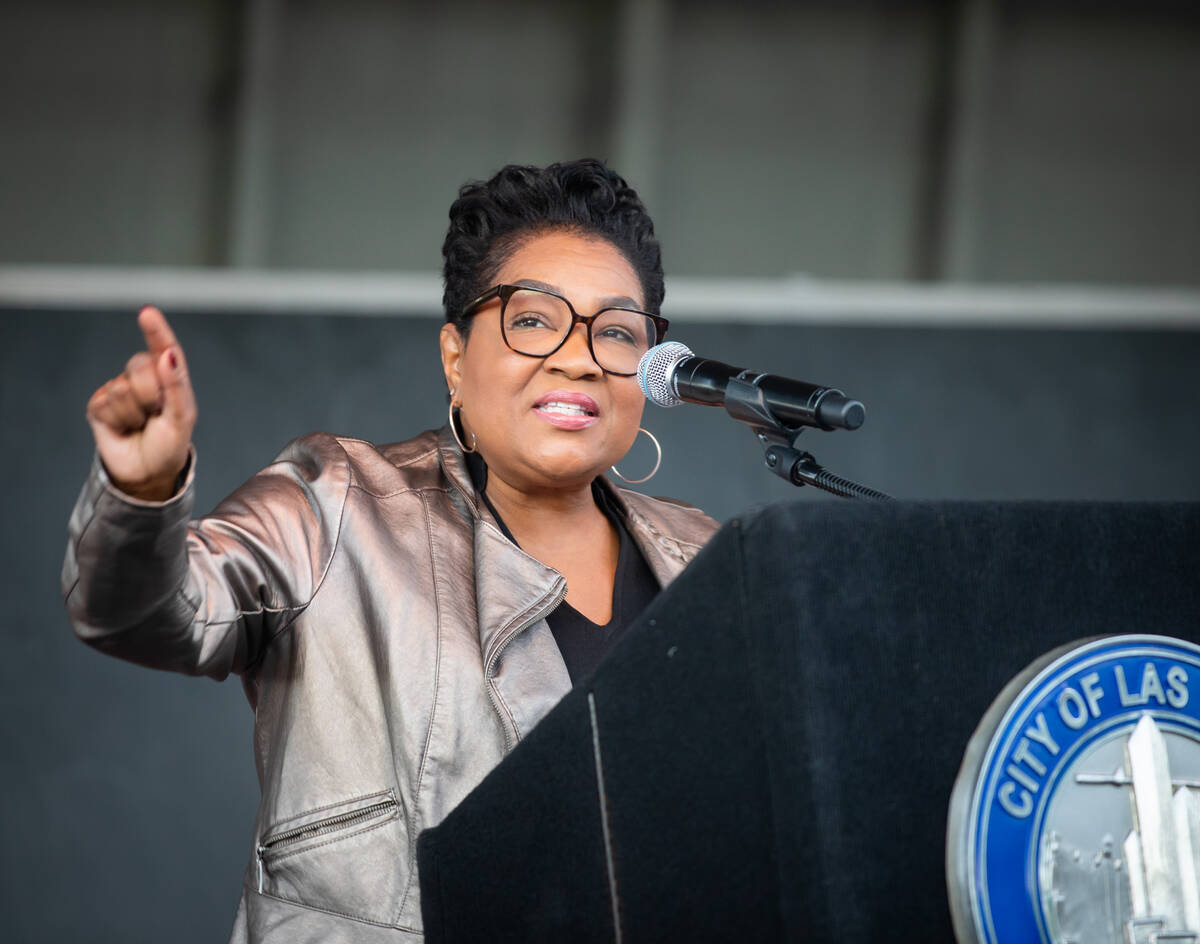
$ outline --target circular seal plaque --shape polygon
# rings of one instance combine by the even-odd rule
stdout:
[[[1128,635],[1075,642],[1042,656],[1008,684],[985,715],[969,743],[951,797],[947,834],[947,882],[954,929],[959,941],[980,944],[1070,943],[1139,944],[1165,940],[1200,944],[1200,647],[1181,640],[1147,635]]]

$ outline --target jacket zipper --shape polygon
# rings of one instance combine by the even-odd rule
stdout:
[[[493,690],[493,671],[503,650],[512,639],[542,618],[563,600],[567,589],[564,581],[562,586],[536,614],[507,634],[497,645],[485,670],[486,686],[489,699],[497,716],[501,718],[505,739],[505,754],[509,753],[513,746],[505,716],[501,709]]]
[[[265,839],[259,843],[256,849],[258,881],[258,892],[262,894],[264,886],[264,858],[266,853],[289,843],[318,836],[325,833],[347,828],[360,821],[369,819],[398,806],[397,802],[390,794],[385,798],[367,807],[346,812],[291,829]]]

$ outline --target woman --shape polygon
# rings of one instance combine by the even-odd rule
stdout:
[[[633,375],[639,354],[662,337],[662,270],[651,222],[633,190],[598,161],[581,161],[541,168],[511,167],[460,192],[444,247],[447,321],[440,334],[441,357],[450,397],[448,425],[387,447],[318,433],[297,441],[207,517],[189,524],[196,462],[190,440],[197,412],[181,347],[156,308],[138,314],[148,347],[92,396],[87,409],[98,453],[74,513],[62,581],[77,635],[100,650],[144,664],[218,678],[238,672],[255,712],[255,751],[262,795],[233,940],[392,941],[421,939],[415,848],[419,830],[438,823],[598,660],[654,593],[681,571],[717,526],[696,509],[614,488],[602,476],[634,443],[644,402]]]

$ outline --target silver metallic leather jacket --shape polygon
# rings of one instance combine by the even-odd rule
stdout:
[[[205,518],[192,522],[194,460],[182,491],[165,504],[142,502],[114,490],[97,458],[71,517],[62,588],[77,635],[95,648],[138,663],[218,679],[238,673],[255,714],[255,754],[262,796],[232,942],[394,942],[422,940],[415,849],[418,832],[439,822],[570,689],[569,676],[545,618],[566,593],[565,578],[508,542],[475,494],[462,454],[445,428],[388,447],[319,433],[301,438]],[[715,521],[693,508],[605,485],[653,573],[663,586],[676,576],[718,527]]]

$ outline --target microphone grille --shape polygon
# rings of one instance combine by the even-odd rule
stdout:
[[[668,341],[651,348],[641,357],[638,367],[638,382],[645,396],[652,402],[661,407],[674,407],[683,402],[676,394],[673,381],[676,367],[684,359],[693,356],[693,352],[684,343],[677,341]]]

